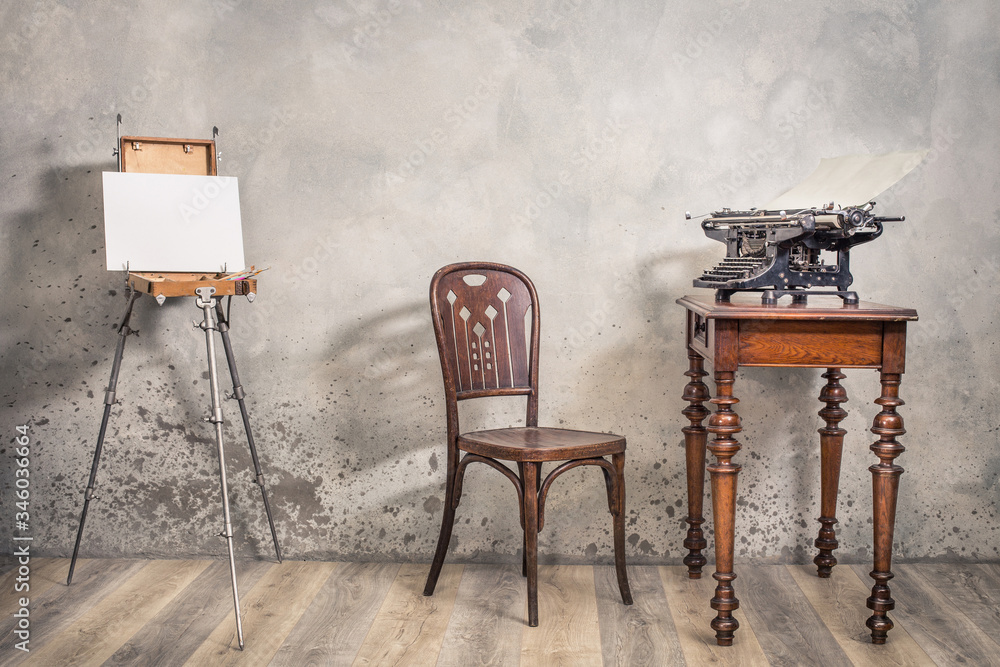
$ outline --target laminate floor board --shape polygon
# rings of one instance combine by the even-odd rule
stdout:
[[[769,664],[757,639],[755,630],[747,620],[742,609],[735,610],[734,616],[740,624],[734,644],[728,647],[718,647],[710,622],[716,616],[709,603],[714,594],[716,582],[707,572],[698,579],[690,579],[686,566],[660,566],[659,571],[677,635],[684,657],[685,663],[692,666],[709,665],[723,665],[739,667],[757,667]]]
[[[52,638],[40,651],[33,651],[25,664],[42,667],[55,664],[100,665],[136,632],[145,625],[182,590],[186,587],[209,565],[209,561],[151,561],[134,575],[95,605],[57,636]]]
[[[50,587],[36,598],[32,599],[30,604],[29,653],[12,649],[18,640],[14,634],[17,618],[11,616],[0,618],[0,654],[5,664],[19,664],[29,657],[31,651],[38,651],[49,641],[59,636],[76,620],[138,573],[149,562],[137,560],[94,560],[83,563],[78,562],[73,584],[67,587],[65,580]]]
[[[249,591],[241,592],[242,619],[245,647],[241,652],[238,647],[234,614],[228,614],[212,633],[191,656],[188,662],[193,665],[263,665],[268,663],[281,647],[282,643],[308,607],[324,583],[339,564],[311,561],[286,561],[270,568]]]
[[[628,567],[629,582],[633,597],[633,605],[623,605],[614,566],[594,566],[603,666],[627,667],[633,665],[671,664],[684,664],[683,654],[671,614],[670,605],[664,591],[658,568],[654,566]]]
[[[924,566],[918,565],[894,564],[892,570],[895,576],[889,582],[892,598],[896,601],[895,609],[887,614],[897,624],[901,624],[937,665],[1000,665],[1000,645],[976,625],[963,608],[921,574]],[[853,569],[860,575],[869,568],[854,564]],[[969,565],[957,566],[964,571],[968,569]],[[892,630],[888,639],[892,641]]]
[[[740,624],[733,647],[718,647],[710,623],[716,613],[709,607],[716,583],[709,573],[693,581],[683,566],[629,567],[634,605],[622,605],[613,566],[539,566],[539,628],[526,626],[526,584],[518,565],[445,564],[434,596],[422,596],[429,564],[240,561],[237,565],[246,649],[238,650],[227,561],[81,559],[72,587],[65,584],[69,559],[31,559],[30,653],[16,649],[19,602],[13,568],[0,575],[0,665],[188,665],[195,667],[235,664],[256,665],[492,666],[617,665],[661,667],[715,665],[1000,665],[1000,564],[894,564],[891,586],[897,609],[889,613],[895,624],[885,645],[872,645],[864,622],[871,613],[864,604],[871,587],[867,566],[838,565],[829,579],[817,579],[814,566],[738,564],[735,589],[742,606],[734,613]]]
[[[36,599],[50,588],[58,583],[65,584],[66,573],[66,562],[57,559],[45,558],[31,558],[26,573],[20,569],[20,565],[7,571],[0,579],[0,590],[6,594],[0,595],[0,618],[4,618],[18,609],[20,605],[19,600],[24,597],[30,600]],[[78,559],[78,567],[82,567],[86,560]]]
[[[228,560],[216,560],[200,573],[197,578],[136,633],[131,636],[104,664],[109,667],[141,664],[149,667],[182,664],[204,643],[212,632],[226,617],[234,614]],[[238,588],[243,591],[251,589],[266,571],[277,565],[266,561],[246,561],[238,563],[237,572]]]
[[[513,565],[465,565],[451,618],[445,633],[436,667],[464,667],[518,664],[522,637],[526,627],[526,579],[522,576],[520,567]]]
[[[1000,636],[1000,564],[977,564],[960,568],[945,563],[921,564],[917,569],[929,582],[950,599],[959,604],[973,623],[994,640]]]
[[[436,664],[447,627],[452,614],[463,571],[463,565],[445,564],[442,569],[433,596],[422,596],[423,589],[429,566],[418,564],[406,564],[401,566],[374,620],[353,664],[382,666],[409,665],[419,666]]]
[[[534,628],[526,627],[522,634],[520,665],[526,667],[582,667],[602,665],[601,640],[593,568],[588,566],[538,565],[538,578],[539,626]]]
[[[810,604],[785,567],[780,565],[760,565],[738,568],[734,588],[749,623],[754,628],[757,639],[770,665],[815,665],[819,667],[849,667],[853,664],[822,619]]]
[[[933,661],[910,636],[904,627],[896,627],[891,631],[889,640],[883,645],[871,644],[870,633],[865,623],[871,612],[865,604],[870,592],[870,584],[860,578],[854,570],[846,566],[835,566],[829,578],[818,578],[816,565],[805,565],[787,566],[788,571],[812,606],[830,630],[839,645],[855,665],[870,665],[875,667],[935,665]]]
[[[351,665],[354,660],[399,569],[399,565],[390,563],[350,563],[336,569],[328,578],[270,663],[272,667],[285,666],[294,667]]]

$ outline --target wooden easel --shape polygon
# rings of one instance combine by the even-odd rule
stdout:
[[[221,536],[226,538],[232,585],[239,649],[244,647],[230,513],[222,428],[223,422],[216,360],[214,331],[220,334],[233,384],[232,397],[238,402],[256,476],[256,483],[260,487],[278,562],[282,559],[262,472],[250,426],[244,391],[239,379],[229,333],[229,308],[223,309],[221,297],[244,295],[252,302],[256,295],[257,279],[228,280],[227,274],[127,272],[128,305],[117,327],[118,340],[109,383],[105,396],[103,414],[66,585],[71,585],[90,502],[94,497],[95,483],[111,408],[116,402],[116,388],[126,339],[133,331],[129,325],[133,304],[143,294],[151,295],[161,306],[168,297],[194,297],[204,319],[197,326],[205,331],[212,399],[212,413],[208,419],[215,427],[220,470],[224,526]],[[203,140],[119,136],[118,148],[119,170],[124,172],[217,175],[216,128],[213,128],[213,139]]]

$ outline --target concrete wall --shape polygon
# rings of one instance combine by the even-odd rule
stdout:
[[[999,558],[997,417],[998,156],[1000,152],[1000,13],[995,2],[672,2],[575,0],[488,2],[389,0],[293,2],[68,3],[41,0],[0,9],[0,132],[3,414],[2,549],[11,550],[14,425],[31,424],[31,532],[37,554],[70,553],[124,301],[122,275],[105,271],[100,172],[114,169],[115,114],[123,113],[125,134],[201,137],[220,127],[221,174],[239,176],[247,259],[265,267],[257,303],[233,303],[235,342],[285,552],[291,558],[428,560],[442,516],[445,405],[425,294],[432,273],[445,263],[475,258],[511,263],[533,276],[543,301],[541,422],[624,433],[629,438],[628,555],[633,563],[677,563],[683,553],[682,310],[673,303],[724,250],[682,214],[761,204],[806,176],[823,156],[931,147],[927,162],[881,199],[881,212],[908,218],[853,254],[857,289],[865,300],[916,307],[900,409],[907,427],[896,536],[897,558]],[[123,370],[84,552],[94,556],[220,556],[220,512],[203,345],[192,299],[174,300],[161,307],[140,300]],[[743,420],[737,558],[789,562],[811,559],[818,507],[819,371],[758,369],[739,373],[736,389]],[[841,558],[862,560],[870,555],[870,425],[879,388],[875,371],[851,371],[840,514]],[[555,485],[540,545],[545,557],[566,562],[610,559],[610,524],[596,472],[577,469]],[[455,560],[516,561],[520,540],[510,483],[486,468],[471,471],[451,550]],[[233,402],[226,411],[238,553],[267,556],[270,543]],[[515,401],[471,408],[469,426],[514,424],[523,408]]]

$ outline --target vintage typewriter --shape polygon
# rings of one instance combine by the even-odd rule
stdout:
[[[832,203],[822,207],[793,210],[733,210],[725,208],[709,215],[700,225],[707,236],[726,244],[727,254],[723,261],[692,282],[695,287],[716,288],[716,301],[727,301],[736,291],[762,291],[762,303],[773,304],[782,296],[791,295],[794,302],[804,302],[809,294],[831,294],[841,297],[846,304],[858,303],[857,293],[846,290],[854,281],[849,269],[849,251],[853,246],[871,241],[881,236],[884,222],[903,221],[904,217],[876,217],[872,212],[876,202],[871,201],[860,207],[836,208]]]
[[[875,155],[848,155],[822,159],[814,172],[801,183],[760,209],[736,210],[725,208],[705,216],[701,226],[707,236],[726,244],[727,253],[723,261],[692,282],[695,287],[716,288],[716,301],[729,301],[732,294],[739,291],[761,291],[763,304],[776,304],[780,297],[791,294],[793,302],[804,303],[809,295],[827,294],[840,297],[846,305],[859,303],[857,293],[847,290],[853,281],[849,265],[849,253],[853,246],[877,239],[883,233],[883,222],[903,221],[905,217],[880,217],[874,215],[875,197],[899,181],[921,163],[928,150],[914,150]]]

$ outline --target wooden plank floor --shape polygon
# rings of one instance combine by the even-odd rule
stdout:
[[[64,585],[68,560],[33,559],[30,583],[30,653],[16,650],[15,568],[0,571],[0,665],[429,665],[778,665],[1000,665],[1000,564],[905,564],[896,566],[891,590],[898,606],[890,616],[896,624],[885,646],[872,646],[864,623],[869,614],[864,603],[870,587],[866,567],[840,565],[830,579],[818,579],[812,566],[738,565],[739,629],[734,647],[718,647],[709,626],[714,579],[689,580],[683,566],[629,568],[635,605],[622,606],[612,566],[540,566],[539,571],[540,627],[526,627],[526,592],[519,566],[445,564],[434,597],[422,596],[427,565],[305,562],[243,562],[238,565],[247,648],[237,650],[227,564],[221,561],[81,560],[73,586]]]

